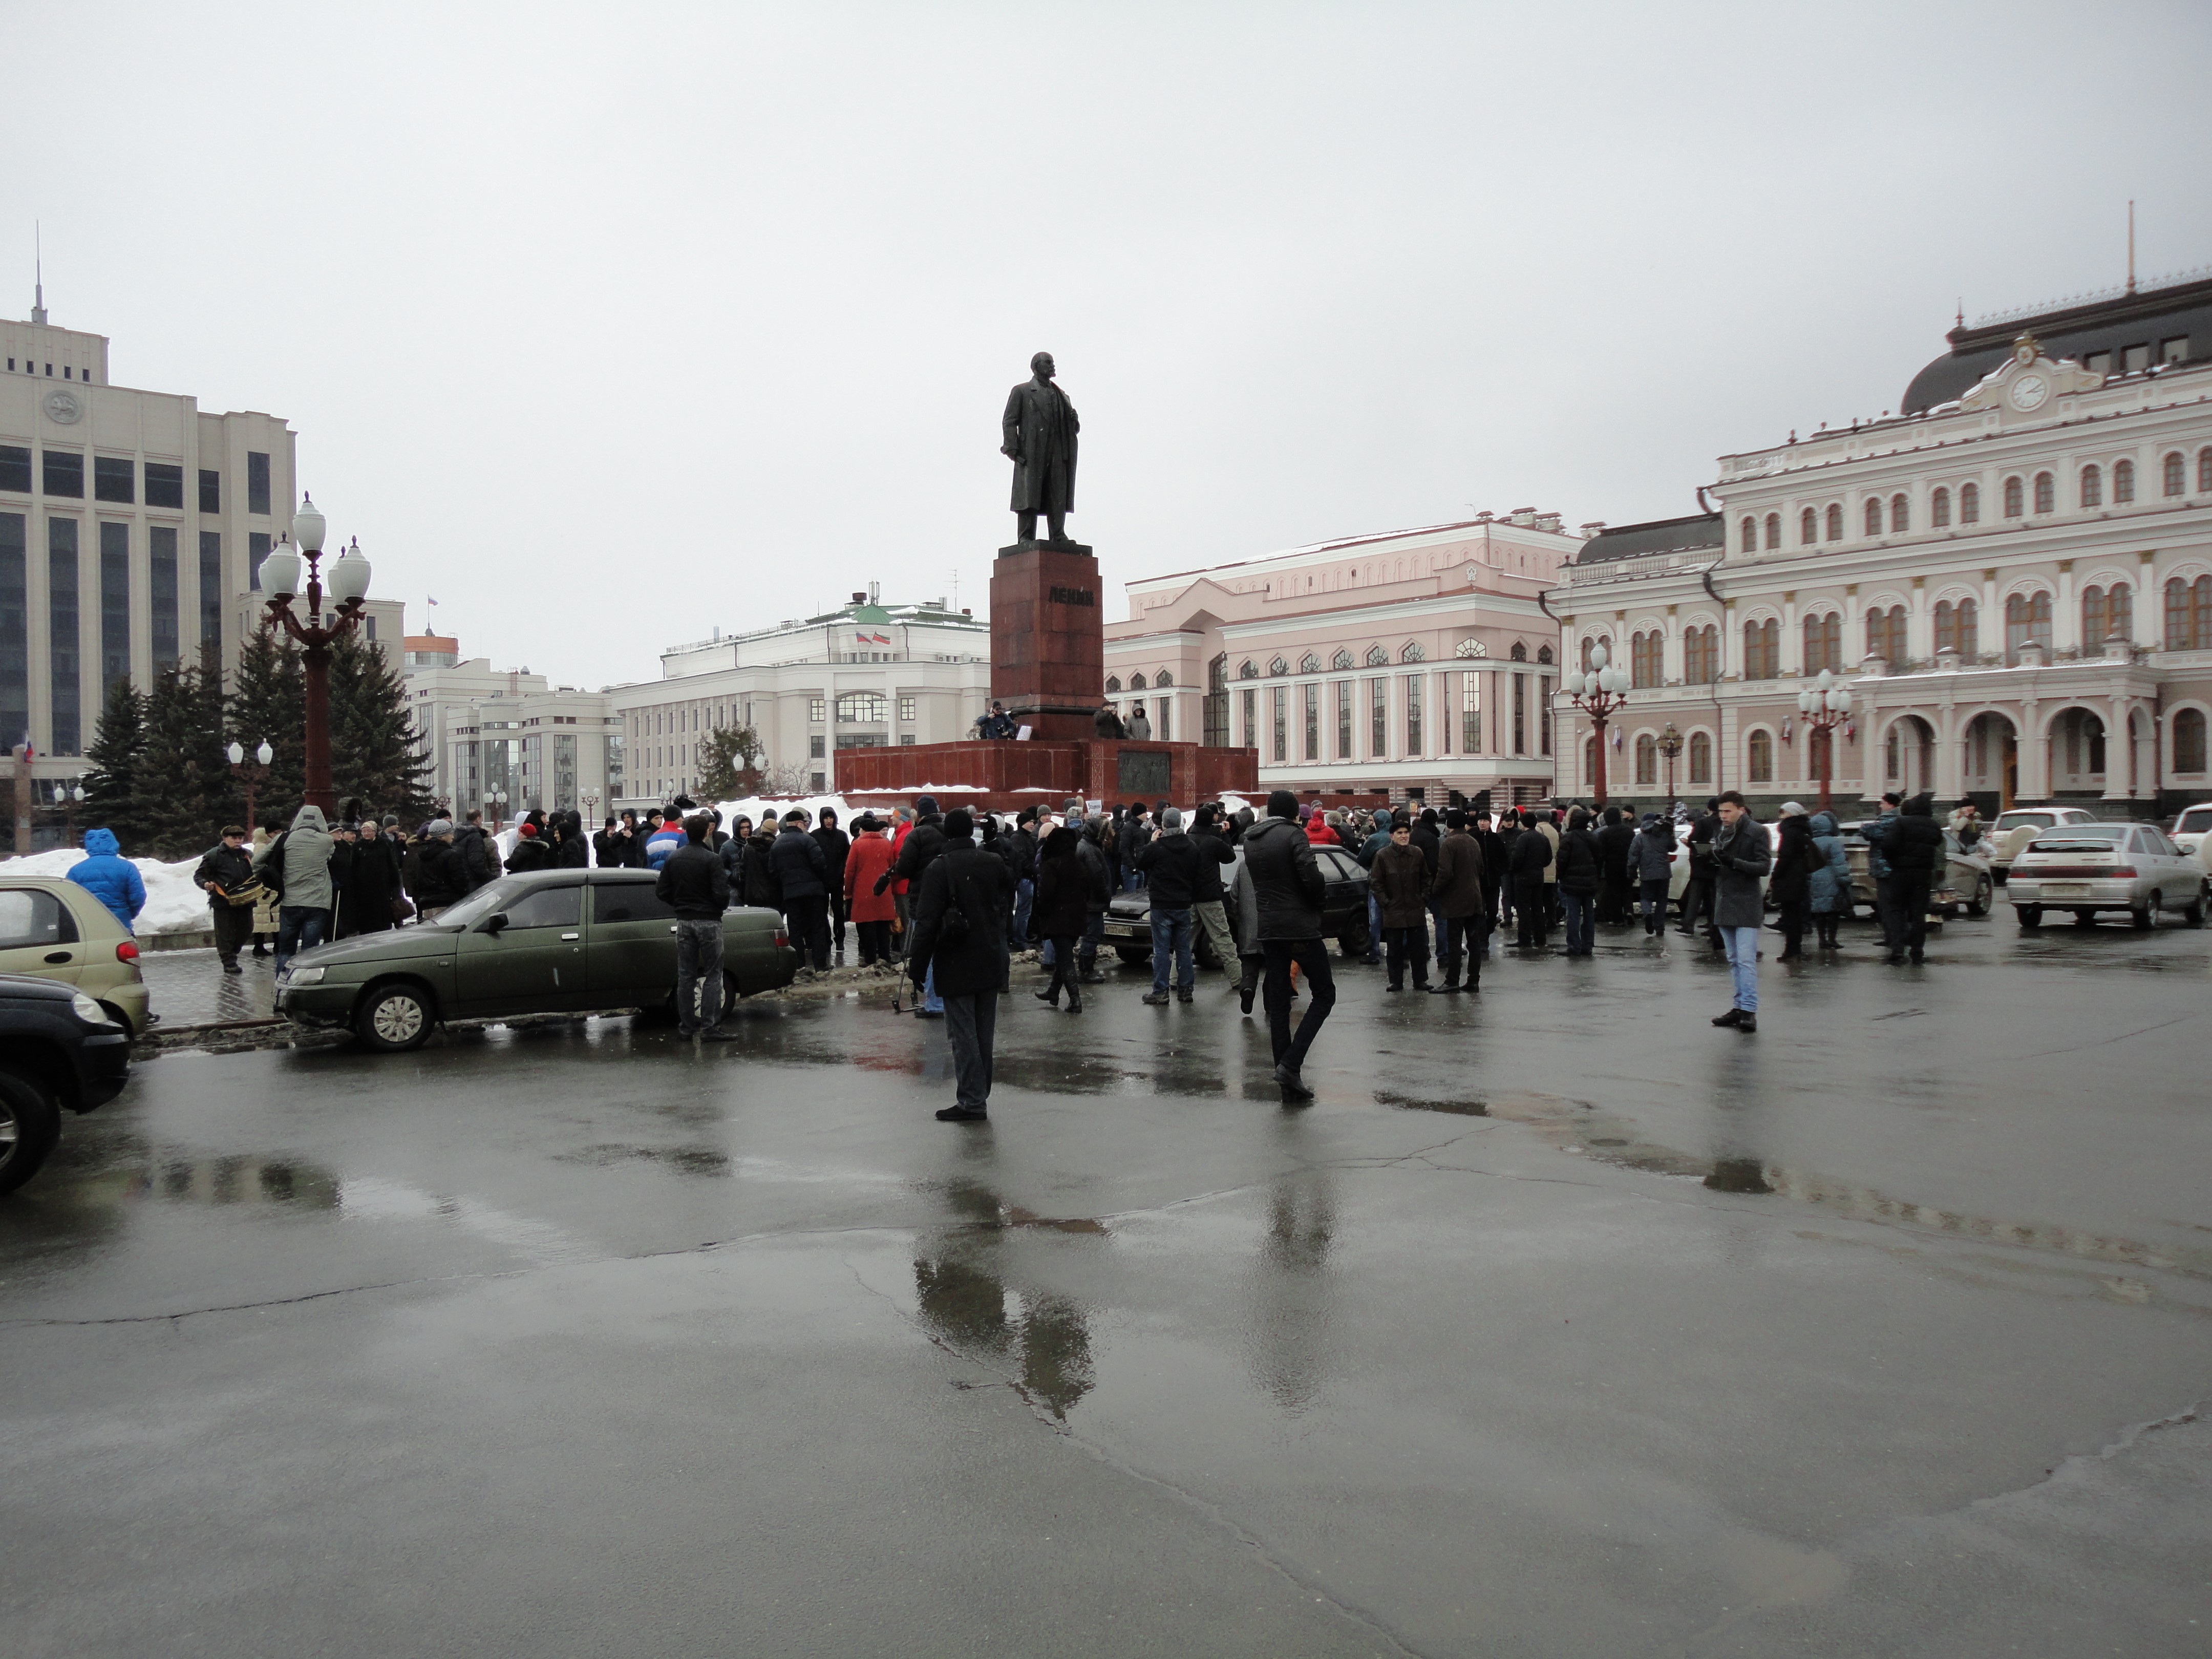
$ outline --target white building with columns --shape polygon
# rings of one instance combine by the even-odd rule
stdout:
[[[1667,738],[1681,738],[1674,793],[1701,797],[1733,787],[1764,808],[1817,793],[1824,746],[1797,714],[1797,693],[1825,666],[1851,686],[1854,719],[1835,738],[1829,776],[1843,817],[1865,812],[1886,788],[1974,797],[1986,813],[2020,802],[2076,802],[2122,816],[2212,797],[2206,722],[2212,718],[2212,281],[2142,291],[1953,331],[1950,351],[1916,376],[1896,416],[1721,458],[1710,514],[1607,530],[1589,542],[1549,598],[1574,662],[1601,641],[1632,676],[1626,707],[1611,719],[1607,763],[1610,798],[1656,800],[1668,788]],[[1589,721],[1561,697],[1562,791],[1589,793],[1595,760]]]

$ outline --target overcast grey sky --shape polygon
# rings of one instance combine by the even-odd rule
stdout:
[[[1317,540],[1530,505],[1613,523],[1687,512],[1717,454],[1892,408],[1963,301],[1972,316],[2121,281],[2129,197],[2145,275],[2212,263],[2211,121],[2202,91],[2212,15],[2205,3],[1669,6],[1150,5],[125,7],[7,3],[0,264],[9,313],[28,313],[33,219],[43,219],[52,320],[109,335],[116,380],[290,418],[307,488],[375,562],[376,589],[491,659],[586,685],[654,677],[661,646],[822,610],[875,579],[888,599],[984,598],[993,550],[1012,538],[997,416],[1034,349],[1051,349],[1085,425],[1073,532],[1097,547],[1120,617],[1120,581]]]

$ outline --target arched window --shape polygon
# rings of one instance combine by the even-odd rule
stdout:
[[[2172,770],[2179,773],[2203,773],[2207,769],[2207,731],[2205,717],[2201,710],[2185,708],[2175,713],[2172,726]]]
[[[2162,463],[2162,494],[2170,497],[2184,495],[2185,488],[2185,466],[2183,454],[2179,451],[2167,453]]]
[[[1951,495],[1948,489],[1938,488],[1932,492],[1930,518],[1931,526],[1935,528],[1946,528],[1951,524]]]
[[[1747,680],[1769,680],[1778,678],[1779,658],[1779,622],[1771,617],[1762,621],[1744,623],[1744,678]]]
[[[1586,780],[1594,780],[1595,775],[1597,751],[1595,738],[1594,735],[1584,738],[1583,746],[1583,777]]]
[[[2212,576],[2199,576],[2191,583],[2179,578],[2170,579],[2165,587],[2165,625],[2166,650],[2193,650],[2212,648]]]
[[[1525,641],[1516,641],[1510,648],[1509,654],[1510,659],[1516,662],[1524,662],[1528,660],[1528,652]]]
[[[1709,784],[1712,781],[1712,741],[1709,733],[1700,731],[1692,733],[1688,744],[1689,764],[1689,781],[1692,785]]]
[[[1882,532],[1882,511],[1881,500],[1870,497],[1864,504],[1863,516],[1864,533],[1869,538],[1879,537]]]
[[[1979,512],[1979,499],[1978,486],[1972,482],[1961,484],[1959,491],[1960,522],[1963,525],[1971,525],[1978,522]]]
[[[1833,541],[1841,539],[1843,536],[1844,520],[1843,510],[1840,504],[1831,503],[1826,510],[1824,540]]]
[[[1803,665],[1801,672],[1807,675],[1816,675],[1824,668],[1838,672],[1842,672],[1841,633],[1841,614],[1832,611],[1821,615],[1808,615],[1802,619]]]
[[[1771,513],[1765,519],[1765,545],[1767,550],[1778,550],[1781,546],[1781,520],[1779,514]]]
[[[1278,655],[1271,659],[1268,666],[1268,672],[1271,677],[1281,677],[1288,672],[1289,665],[1284,657]]]
[[[1740,537],[1741,550],[1746,553],[1756,552],[1758,549],[1758,527],[1756,519],[1749,514],[1741,519],[1740,525]]]
[[[1537,660],[1540,665],[1551,664],[1554,659],[1553,647],[1548,643],[1539,646]]]
[[[1803,509],[1800,515],[1801,545],[1812,546],[1817,541],[1818,517],[1816,510],[1809,507]]]
[[[1910,531],[1910,507],[1908,496],[1902,493],[1893,495],[1889,505],[1890,530],[1893,534],[1905,533]]]
[[[1750,783],[1771,783],[1773,780],[1773,737],[1765,730],[1754,730],[1748,737],[1747,746],[1747,778]]]
[[[2212,492],[2212,447],[2199,451],[2197,460],[2196,489],[2198,493]]]
[[[1684,635],[1685,684],[1709,684],[1717,680],[1720,673],[1719,651],[1717,625],[1710,623],[1687,629]]]
[[[1636,784],[1640,787],[1650,787],[1657,784],[1657,748],[1656,737],[1650,733],[1642,733],[1637,738],[1634,748]]]
[[[1316,673],[1321,668],[1321,659],[1316,653],[1308,652],[1301,659],[1299,667],[1301,673]]]
[[[1171,688],[1175,683],[1171,674],[1166,671],[1162,671],[1155,676],[1153,683],[1156,689]]]
[[[2121,459],[2114,462],[2112,468],[2112,501],[2117,505],[2131,503],[2135,499],[2135,466],[2131,460]]]
[[[1662,684],[1662,664],[1663,635],[1656,629],[1636,634],[1632,640],[1632,689],[1656,689]]]
[[[1595,647],[1603,647],[1607,650],[1609,660],[1612,656],[1612,644],[1609,635],[1599,634],[1584,637],[1580,643],[1579,667],[1585,673],[1592,672],[1592,657]]]
[[[2055,512],[2055,477],[2051,472],[2041,472],[2036,475],[2034,482],[2034,510],[2039,515]]]
[[[1259,670],[1255,662],[1250,659],[1247,659],[1238,665],[1237,678],[1249,680],[1259,678]]]
[[[2132,637],[2131,592],[2127,584],[2115,583],[2109,591],[2094,584],[2084,590],[2081,603],[2082,631],[2081,647],[2085,653],[2097,653],[2108,636]]]
[[[1105,691],[1109,694],[1117,694],[1123,689],[1118,677],[1109,675],[1105,681]]]
[[[1419,641],[1410,641],[1401,649],[1401,660],[1405,663],[1419,663],[1425,659],[1425,646]]]
[[[2051,595],[2046,591],[2032,594],[2014,593],[2006,601],[2006,658],[2008,664],[2017,664],[2023,649],[2031,643],[2048,648],[2051,642]]]
[[[1869,655],[1878,657],[1893,668],[1905,661],[1906,652],[1906,611],[1902,605],[1883,609],[1878,607],[1869,610],[1866,617],[1867,649]]]
[[[2079,505],[2085,508],[2102,506],[2102,478],[2100,468],[2094,465],[2081,468],[2079,483]]]
[[[2025,493],[2023,482],[2018,476],[2006,478],[2003,486],[2003,509],[2007,518],[2018,518],[2025,515]]]
[[[1129,689],[1133,691],[1146,690],[1146,677],[1140,672],[1131,676],[1128,682]]]
[[[1370,647],[1365,655],[1365,660],[1368,665],[1374,666],[1386,665],[1389,660],[1389,654],[1384,647],[1376,643]]]
[[[1939,652],[1951,649],[1971,662],[1978,655],[1977,611],[1975,601],[1968,598],[1956,602],[1939,601],[1934,611],[1935,648]]]

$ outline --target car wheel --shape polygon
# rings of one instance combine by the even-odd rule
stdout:
[[[1116,954],[1123,963],[1133,966],[1139,966],[1149,962],[1152,953],[1149,948],[1139,945],[1119,945],[1114,947]]]
[[[0,1194],[15,1190],[38,1171],[58,1140],[59,1112],[51,1095],[41,1085],[15,1073],[0,1072]]]
[[[435,1023],[435,1014],[427,994],[419,987],[401,983],[378,987],[363,1000],[356,1014],[355,1031],[362,1044],[383,1052],[406,1052],[420,1047],[429,1036]]]
[[[1339,939],[1340,954],[1346,959],[1364,959],[1373,948],[1369,930],[1363,918],[1356,921]]]
[[[2039,906],[2023,905],[2014,907],[2019,924],[2023,930],[2032,930],[2040,927],[2043,920],[2042,910]]]
[[[1993,905],[1993,883],[1986,873],[1978,876],[1972,897],[1967,908],[1967,915],[1978,919],[1988,915]]]
[[[2131,924],[2136,930],[2147,930],[2154,927],[2157,912],[2161,907],[2161,896],[2155,890],[2150,896],[2148,904],[2130,908]]]
[[[2183,912],[2185,921],[2191,928],[2201,928],[2204,926],[2207,910],[2207,890],[2201,885],[2194,900]]]

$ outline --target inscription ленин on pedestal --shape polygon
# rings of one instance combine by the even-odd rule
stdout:
[[[1091,589],[1062,586],[1053,586],[1048,589],[1048,597],[1052,603],[1081,606],[1094,606],[1097,600]]]

